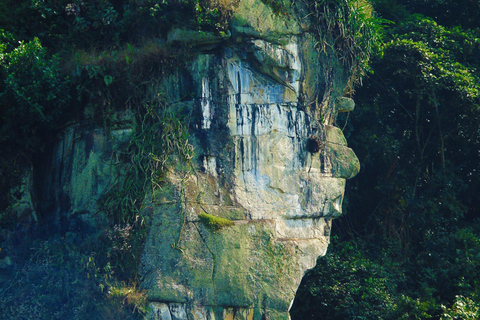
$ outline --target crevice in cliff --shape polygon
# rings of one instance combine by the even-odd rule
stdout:
[[[237,74],[238,90],[238,92],[236,96],[236,101],[237,105],[240,105],[241,103],[241,95],[242,91],[241,80],[241,76],[239,71]]]
[[[212,284],[215,288],[215,281],[216,269],[216,265],[217,263],[215,254],[213,252],[210,247],[209,247],[196,222],[192,222],[198,233],[202,242],[205,246],[207,250],[208,250],[212,257],[212,269],[211,278]]]

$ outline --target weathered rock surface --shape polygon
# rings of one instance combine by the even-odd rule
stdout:
[[[184,71],[158,80],[152,91],[161,92],[182,104],[193,115],[190,124],[190,142],[194,148],[193,168],[171,168],[167,177],[168,183],[145,197],[142,214],[148,226],[148,234],[139,271],[142,288],[147,290],[150,308],[147,318],[152,320],[205,319],[289,319],[288,311],[304,273],[315,265],[317,257],[325,254],[328,246],[332,219],[340,215],[346,179],[356,176],[359,169],[358,159],[348,146],[341,130],[333,125],[337,111],[352,111],[352,101],[341,98],[347,79],[346,73],[334,56],[318,52],[315,48],[315,39],[294,7],[284,16],[277,15],[261,0],[241,0],[231,22],[230,33],[221,36],[178,29],[170,33],[166,43],[187,43],[199,46],[198,52]],[[52,170],[45,173],[47,184],[41,196],[51,204],[57,220],[74,216],[88,225],[99,210],[98,201],[115,179],[118,172],[115,150],[132,136],[134,126],[128,125],[131,114],[120,114],[123,126],[109,132],[93,127],[68,126],[54,151]],[[214,229],[203,223],[198,214],[204,213],[231,220],[233,225]],[[307,139],[312,135],[320,138],[319,151],[311,154],[306,148]],[[183,99],[186,86],[192,99]]]
[[[331,219],[340,215],[346,179],[353,177],[359,171],[359,163],[340,130],[328,122],[319,122],[306,106],[320,87],[327,86],[323,77],[322,59],[314,48],[313,36],[303,32],[300,21],[292,14],[288,20],[279,20],[262,1],[248,0],[241,2],[232,23],[232,43],[221,45],[218,54],[200,54],[189,70],[197,89],[201,120],[194,131],[194,144],[199,170],[182,182],[174,173],[170,177],[175,187],[158,195],[164,202],[152,201],[151,227],[143,255],[141,270],[143,285],[148,291],[152,307],[149,319],[289,319],[288,311],[304,272],[313,267],[318,256],[325,254],[329,241]],[[232,220],[234,225],[218,230],[209,229],[197,216],[203,213]],[[305,147],[307,138],[313,134],[321,136],[323,144],[318,154],[309,153]],[[344,78],[338,76],[336,82],[329,84],[333,89],[327,93],[334,109],[335,97],[339,97],[345,85]],[[334,69],[339,75],[344,71]]]

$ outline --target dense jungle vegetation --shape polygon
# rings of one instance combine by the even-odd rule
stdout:
[[[480,1],[473,0],[372,0],[377,17],[391,21],[385,25],[383,39],[376,38],[374,44],[356,34],[357,42],[348,48],[350,65],[361,68],[362,84],[355,87],[356,111],[350,115],[341,115],[336,119],[363,166],[358,176],[347,183],[343,217],[334,222],[332,243],[328,253],[304,279],[292,310],[292,319],[480,319],[480,121]],[[50,151],[49,142],[66,123],[86,117],[85,108],[91,110],[89,116],[100,125],[108,126],[111,121],[106,115],[120,106],[142,104],[148,74],[162,75],[192,54],[186,47],[168,51],[158,40],[175,24],[221,34],[228,29],[227,22],[234,2],[201,0],[161,1],[0,0],[0,262],[8,265],[6,248],[16,242],[16,251],[7,254],[22,262],[17,272],[0,272],[0,319],[138,319],[145,313],[145,294],[137,287],[136,268],[145,230],[127,217],[111,216],[112,223],[125,222],[78,241],[66,232],[45,238],[45,230],[31,228],[33,220],[43,221],[43,216],[19,215],[11,205],[22,192],[16,188],[22,178],[21,171]],[[311,0],[312,5],[351,4],[354,0]],[[281,1],[266,1],[281,10]]]
[[[345,215],[334,222],[332,243],[326,256],[318,260],[317,265],[304,279],[292,311],[293,319],[480,319],[480,313],[480,121],[480,2],[476,0],[451,1],[447,0],[377,0],[372,2],[379,16],[394,22],[386,27],[382,48],[371,61],[371,73],[363,79],[363,86],[358,87],[354,96],[357,105],[353,113],[337,120],[340,127],[348,120],[344,133],[361,162],[361,170],[357,177],[348,181],[344,207]]]

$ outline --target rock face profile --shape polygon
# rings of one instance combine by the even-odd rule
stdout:
[[[288,311],[305,271],[313,267],[318,256],[324,255],[328,246],[332,219],[340,215],[346,179],[356,176],[360,163],[349,148],[341,130],[334,126],[336,103],[342,95],[346,82],[345,72],[337,60],[315,49],[315,39],[303,23],[299,11],[293,10],[284,16],[275,15],[269,7],[259,0],[241,0],[230,23],[230,36],[216,41],[205,35],[195,43],[200,52],[189,67],[188,75],[196,92],[192,103],[201,115],[191,131],[190,143],[194,146],[194,170],[181,176],[173,170],[168,175],[173,187],[156,195],[150,206],[151,223],[140,266],[142,286],[147,289],[151,308],[147,317],[152,320],[183,319],[289,319]],[[170,38],[172,42],[189,42],[194,36],[190,31],[174,30]],[[310,136],[316,136],[317,148],[311,153],[306,147]],[[315,104],[322,102],[322,120],[315,116]],[[341,98],[343,104],[348,104],[348,98]]]
[[[152,129],[133,125],[134,111],[126,110],[115,114],[118,124],[107,131],[100,126],[83,126],[77,123],[67,124],[53,154],[52,169],[45,170],[43,196],[52,206],[48,208],[59,221],[74,216],[88,226],[92,216],[108,207],[108,192],[121,173],[125,182],[119,192],[132,185],[128,174],[114,166],[132,154],[116,152],[131,139],[161,139],[163,148],[185,149],[187,162],[172,154],[155,162],[164,171],[156,177],[156,185],[136,204],[145,223],[147,235],[138,270],[140,286],[146,291],[149,303],[148,320],[166,320],[289,319],[289,309],[304,273],[314,266],[318,257],[324,255],[328,247],[332,219],[340,216],[346,180],[358,174],[359,162],[335,122],[337,113],[352,111],[355,103],[343,95],[350,74],[332,51],[317,49],[318,41],[306,20],[306,14],[299,3],[288,6],[279,14],[262,0],[240,0],[235,5],[228,31],[220,34],[177,28],[171,29],[164,43],[167,48],[193,47],[193,53],[182,67],[155,80],[146,95],[161,96],[165,104],[187,116],[187,124],[180,140],[170,137],[179,135],[174,113],[170,114],[170,123],[160,117],[149,124],[163,128],[161,134]]]

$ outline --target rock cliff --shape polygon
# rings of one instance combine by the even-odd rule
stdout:
[[[283,14],[276,13],[261,0],[241,0],[236,6],[228,33],[220,35],[176,28],[169,33],[167,40],[169,46],[193,45],[195,53],[185,67],[156,81],[148,94],[161,94],[168,103],[188,115],[188,139],[183,142],[192,152],[187,162],[171,154],[160,184],[146,192],[139,209],[147,229],[147,237],[139,268],[141,286],[147,290],[150,308],[147,318],[152,320],[187,319],[289,319],[288,311],[305,271],[313,267],[318,256],[324,255],[328,246],[332,219],[340,215],[346,178],[354,177],[359,169],[359,162],[335,122],[336,112],[353,110],[353,100],[342,97],[348,74],[335,55],[315,49],[317,41],[309,28],[300,6],[286,7]],[[121,161],[118,150],[137,135],[139,128],[132,125],[134,116],[129,110],[116,113],[117,125],[109,130],[96,126],[74,123],[67,125],[55,149],[51,168],[43,173],[47,184],[40,196],[51,204],[48,209],[59,222],[74,216],[87,225],[101,224],[92,217],[103,208],[99,204],[118,178],[129,180],[123,173],[125,166],[115,166]]]
[[[231,24],[231,36],[228,42],[219,43],[216,54],[202,53],[192,62],[189,72],[197,89],[196,104],[201,110],[200,121],[195,124],[190,142],[194,145],[196,169],[181,180],[173,171],[169,177],[175,186],[169,193],[161,192],[161,202],[152,201],[151,225],[141,264],[144,287],[148,289],[151,306],[150,319],[289,319],[288,311],[304,272],[314,266],[317,257],[324,254],[329,242],[331,219],[340,215],[345,182],[358,172],[359,164],[352,150],[348,148],[341,130],[332,124],[336,110],[352,104],[341,95],[346,83],[345,73],[335,59],[319,53],[314,47],[315,41],[295,10],[288,13],[288,20],[274,14],[269,7],[257,0],[241,1]],[[315,94],[322,94],[321,100],[328,101],[324,113],[331,112],[330,120],[318,121],[309,103],[315,102]],[[307,142],[310,136],[320,137],[319,151],[314,153],[307,151]],[[233,223],[213,229],[217,217],[227,219]],[[336,75],[329,78],[324,75],[330,72]]]

